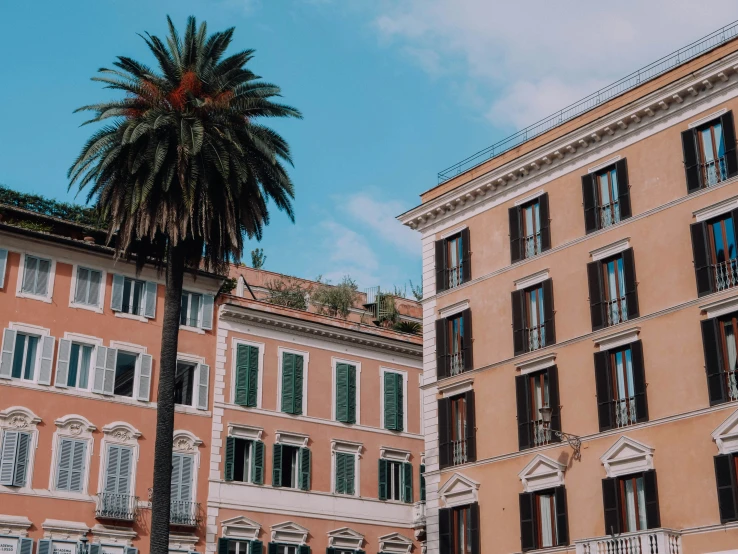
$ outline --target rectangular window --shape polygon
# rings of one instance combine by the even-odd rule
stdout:
[[[303,413],[303,380],[304,356],[289,352],[282,352],[281,401],[281,411],[290,414],[299,415]]]
[[[117,353],[115,369],[115,381],[113,394],[121,396],[133,397],[134,383],[138,358],[137,354],[121,351],[119,350]]]
[[[648,529],[646,517],[644,483],[644,479],[642,475],[636,475],[620,478],[618,481],[620,498],[621,514],[621,523],[624,532],[633,532]]]
[[[611,167],[595,175],[597,198],[598,204],[600,228],[605,228],[620,222],[620,215],[619,194],[617,172],[614,166]]]
[[[632,353],[630,347],[610,351],[610,361],[612,369],[612,389],[614,392],[615,422],[617,427],[622,427],[635,423],[637,419],[636,413],[635,392],[632,358]]]
[[[602,262],[605,309],[607,317],[607,325],[614,325],[628,320],[628,314],[623,262],[622,256],[617,256]]]
[[[561,431],[558,383],[558,371],[556,366],[551,366],[543,370],[516,377],[516,385],[519,445],[521,450],[527,448],[540,446],[554,442],[559,442],[560,438],[550,431]],[[544,424],[543,417],[540,410],[545,407],[552,409],[550,424]]]
[[[682,132],[682,142],[687,183],[689,193],[717,184],[736,175],[738,171],[738,165],[736,157],[736,139],[732,112],[728,111],[721,116],[701,125]]]
[[[335,490],[336,494],[355,495],[355,455],[347,453],[335,452]]]
[[[453,532],[454,539],[453,544],[453,554],[468,554],[472,552],[471,547],[471,527],[470,523],[471,515],[471,508],[467,506],[452,509]]]
[[[102,281],[102,271],[79,267],[78,266],[76,279],[74,301],[75,303],[90,306],[99,306],[100,289]]]
[[[253,449],[254,442],[249,440],[235,438],[234,472],[233,480],[241,482],[252,482],[252,477]]]
[[[588,234],[611,226],[631,217],[631,209],[626,159],[620,159],[612,165],[591,173],[582,176],[582,185],[585,222],[585,229]]]
[[[2,434],[2,446],[0,449],[0,485],[19,487],[25,487],[31,451],[32,438],[30,433],[5,430]]]
[[[89,386],[89,378],[92,368],[92,359],[93,346],[76,343],[72,343],[70,348],[68,372],[67,375],[67,386],[84,390],[88,390]]]
[[[439,533],[440,551],[444,554],[481,554],[479,522],[479,508],[478,503],[450,508],[443,508],[439,510]]]
[[[146,285],[145,281],[128,278],[124,278],[123,287],[122,307],[121,312],[136,315],[144,315],[144,301]]]
[[[512,291],[512,306],[514,350],[515,355],[540,349],[555,343],[554,313],[553,302],[553,290],[552,279],[547,279],[540,284],[521,290]]]
[[[557,545],[556,528],[555,522],[556,510],[555,497],[552,491],[535,493],[537,514],[538,518],[538,532],[541,548],[551,547]]]
[[[436,288],[438,292],[456,287],[471,280],[470,238],[469,229],[463,229],[458,233],[440,240],[436,241],[435,251],[436,275]]]
[[[451,432],[452,454],[452,461],[453,465],[459,465],[467,462],[468,458],[467,449],[467,409],[466,396],[462,395],[450,399],[451,413]]]
[[[698,147],[698,152],[702,182],[705,187],[714,185],[726,179],[728,173],[725,152],[725,142],[722,123],[719,119],[697,128],[696,132]]]
[[[646,389],[642,345],[641,341],[636,341],[626,346],[595,354],[595,364],[598,407],[601,431],[613,428],[620,428],[648,420],[648,415],[646,399]]]
[[[412,467],[412,463],[380,458],[378,466],[379,485],[378,498],[381,500],[394,500],[409,503],[413,503]]]
[[[439,463],[441,468],[463,464],[469,462],[476,461],[476,443],[474,391],[468,391],[459,395],[438,399],[438,419]]]
[[[550,407],[549,382],[549,376],[547,371],[527,375],[528,389],[530,396],[529,401],[531,432],[533,439],[533,446],[538,446],[550,443],[550,431],[544,424],[541,412],[541,408]]]
[[[342,422],[352,424],[356,422],[356,399],[357,395],[356,384],[357,373],[356,366],[344,363],[337,363],[335,368],[336,390],[336,420]]]
[[[192,525],[195,521],[195,506],[192,501],[192,489],[194,472],[194,457],[189,455],[173,453],[172,458],[170,520],[172,524],[187,525]]]
[[[384,392],[384,427],[389,430],[400,431],[404,431],[404,399],[405,395],[403,374],[387,371],[383,374]]]
[[[34,381],[38,358],[39,337],[18,332],[15,338],[15,345],[13,357],[12,374],[12,378],[30,381]]]
[[[264,443],[259,441],[229,436],[226,440],[225,465],[225,481],[249,482],[260,485],[263,484],[264,448]]]
[[[718,318],[703,320],[701,324],[709,395],[711,405],[738,400],[738,311]]]
[[[388,472],[387,491],[388,491],[387,498],[389,500],[393,500],[402,501],[402,481],[403,473],[402,469],[403,464],[400,462],[387,461]]]
[[[603,260],[597,260],[587,264],[591,319],[593,331],[634,319],[639,316],[639,308],[637,294],[637,283],[633,249],[629,248],[616,255]]]
[[[525,290],[526,317],[528,326],[527,330],[528,340],[528,351],[532,351],[546,346],[546,342],[544,304],[544,292],[542,284],[541,286]]]
[[[287,545],[276,545],[276,554],[298,554],[298,548],[297,546]]]
[[[250,407],[256,407],[257,403],[259,362],[259,351],[258,347],[244,344],[238,344],[236,350],[236,362],[235,389],[234,402],[239,405]]]
[[[714,463],[721,524],[738,520],[738,455],[733,453],[714,456]]]
[[[540,206],[538,199],[521,207],[522,225],[523,252],[525,258],[530,258],[542,252],[541,241],[541,229]]]
[[[189,406],[193,406],[193,397],[195,374],[197,364],[194,363],[178,361],[176,369],[175,380],[174,400],[175,404]]]
[[[736,246],[736,235],[733,218],[730,214],[708,222],[707,226],[709,253],[711,261],[715,290],[719,291],[734,287],[738,284],[738,258]]]
[[[56,486],[56,490],[74,492],[83,492],[87,442],[85,441],[66,439],[60,439],[57,455]]]
[[[184,326],[197,327],[201,327],[202,315],[201,313],[203,304],[202,300],[203,295],[195,293],[184,291],[182,295],[181,303],[180,324]]]
[[[463,360],[464,344],[464,337],[463,318],[461,314],[447,319],[449,343],[450,371],[451,376],[460,374],[463,370],[464,366]]]
[[[563,485],[551,489],[519,494],[521,533],[521,550],[526,551],[559,546],[568,544],[568,525],[566,509],[566,493]]]
[[[436,321],[437,377],[441,378],[456,375],[473,368],[472,347],[472,333],[471,310],[467,309],[459,313]]]
[[[26,255],[21,291],[27,294],[44,297],[48,295],[49,278],[51,266],[51,261],[33,256]]]
[[[298,456],[300,448],[294,446],[282,445],[281,472],[282,477],[281,486],[289,488],[298,488],[299,470]]]
[[[227,554],[261,554],[261,552],[255,553],[251,548],[251,541],[242,541],[231,539],[218,539],[221,540],[228,540],[228,547]],[[219,548],[219,554],[224,554]]]
[[[131,495],[131,491],[133,464],[133,449],[129,447],[110,444],[107,448],[103,491],[98,493],[98,514],[102,517],[128,521],[133,520],[136,510],[135,503],[137,499]]]

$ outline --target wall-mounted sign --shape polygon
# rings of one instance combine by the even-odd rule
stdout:
[[[102,554],[124,554],[124,546],[120,545],[110,545],[102,544],[101,546]]]
[[[76,554],[77,550],[77,542],[56,541],[52,541],[52,554]]]
[[[0,537],[0,554],[17,554],[18,550],[18,545],[19,539],[10,537]]]

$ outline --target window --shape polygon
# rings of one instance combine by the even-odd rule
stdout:
[[[126,446],[109,444],[107,448],[105,470],[103,486],[103,492],[99,493],[99,506],[98,511],[102,517],[107,517],[128,520],[132,519],[135,512],[134,500],[131,496],[132,473],[133,463],[133,449]]]
[[[29,433],[5,430],[2,434],[2,447],[0,451],[0,485],[19,487],[26,487],[26,480],[31,452],[32,435]]]
[[[150,355],[97,346],[96,351],[94,376],[92,386],[93,392],[109,395],[115,395],[133,397],[135,388],[135,399],[143,401],[149,401],[152,372],[152,359]]]
[[[630,320],[639,316],[639,309],[636,288],[637,284],[635,270],[633,249],[629,248],[616,255],[603,260],[597,260],[587,264],[589,288],[591,319],[593,331]]]
[[[582,186],[586,233],[590,233],[600,229],[606,228],[630,217],[631,213],[626,159],[621,159],[612,165],[596,172],[589,173],[582,177]]]
[[[544,370],[517,376],[516,383],[519,446],[520,450],[556,442],[561,439],[554,434],[550,430],[561,430],[558,382],[558,372],[556,366],[550,366]],[[543,407],[551,407],[552,411],[550,427],[545,426],[540,410]]]
[[[660,527],[660,521],[656,475],[654,469],[640,473],[606,479],[602,481],[606,534],[613,534],[651,529]]]
[[[282,352],[281,383],[281,411],[288,414],[299,415],[303,413],[303,385],[304,358],[302,355],[290,352]]]
[[[600,431],[628,426],[637,423],[648,421],[648,415],[642,345],[642,341],[636,341],[624,347],[595,353],[595,373]]]
[[[721,523],[725,523],[738,520],[738,480],[736,476],[738,475],[738,456],[736,453],[720,454],[714,457],[714,463],[716,479],[718,500]]]
[[[51,380],[52,365],[55,343],[55,338],[47,335],[38,335],[14,329],[6,328],[3,333],[2,350],[0,356],[0,378],[15,379],[49,385]]]
[[[356,384],[357,376],[357,369],[355,365],[340,362],[335,364],[335,385],[336,389],[335,394],[336,401],[335,412],[337,421],[352,424],[356,423],[356,414],[357,392]]]
[[[512,291],[513,336],[514,342],[514,354],[517,355],[536,350],[555,343],[554,312],[553,290],[552,279],[548,279],[537,285],[521,290]]]
[[[355,495],[355,467],[356,459],[355,455],[347,453],[335,452],[335,494]]]
[[[120,275],[113,275],[113,288],[111,298],[111,308],[113,311],[150,318],[154,318],[155,316],[157,289],[157,284],[153,282],[144,281],[127,277]]]
[[[284,487],[305,490],[310,490],[311,453],[309,448],[293,446],[285,444],[278,443],[273,446],[273,486],[278,487]]]
[[[737,340],[738,328],[738,311],[721,317],[702,321],[701,325],[710,404],[714,405],[730,401],[738,400],[738,344]]]
[[[66,439],[60,439],[57,456],[57,462],[55,486],[56,490],[74,492],[83,492],[87,444],[87,441]]]
[[[30,381],[34,381],[38,355],[38,349],[39,337],[18,332],[20,333],[16,333],[13,359],[12,374],[12,378]]]
[[[143,315],[145,289],[146,283],[143,281],[126,278],[124,280],[122,312],[137,315]]]
[[[472,334],[471,309],[466,309],[459,313],[436,321],[437,377],[442,378],[456,375],[473,368],[472,347]]]
[[[469,229],[463,229],[458,234],[436,241],[435,253],[436,271],[436,288],[438,292],[456,287],[471,280],[470,240]]]
[[[298,554],[298,547],[293,545],[274,545],[276,546],[275,550],[277,554]]]
[[[102,281],[102,271],[79,267],[78,266],[75,286],[74,303],[89,306],[98,306],[100,303],[100,293]]]
[[[404,385],[404,375],[400,373],[385,371],[383,374],[383,396],[384,428],[389,430],[400,431],[404,431],[404,400],[405,396]]]
[[[521,546],[523,551],[566,545],[568,544],[568,525],[566,511],[566,495],[564,485],[555,488],[535,492],[521,493],[519,498],[520,508],[521,534]]]
[[[698,291],[700,296],[738,286],[738,255],[736,246],[738,242],[738,237],[735,226],[738,210],[733,211],[711,220],[691,225],[694,261]]]
[[[0,289],[3,289],[5,284],[5,277],[7,265],[8,253],[7,249],[0,249]]]
[[[90,386],[93,358],[93,354],[94,346],[75,342],[65,339],[61,339],[59,345],[59,353],[57,358],[56,381],[56,386],[63,387],[77,388],[81,390],[88,390]]]
[[[175,404],[189,406],[193,406],[193,394],[195,375],[197,364],[194,363],[178,361],[176,369],[174,389]]]
[[[238,344],[236,348],[235,387],[234,403],[242,406],[253,407],[257,407],[259,368],[259,348],[255,346],[243,344]]]
[[[114,394],[120,396],[124,396],[133,397],[133,392],[137,361],[138,355],[122,351],[118,351],[115,368],[115,377]]]
[[[262,542],[257,540],[239,540],[235,539],[219,538],[218,541],[218,554],[262,554],[263,550]]]
[[[214,299],[211,295],[202,294],[185,291],[183,291],[181,302],[180,325],[211,330],[212,326]]]
[[[474,392],[469,390],[466,393],[448,398],[442,398],[438,402],[439,461],[441,468],[458,465],[476,460],[476,444],[475,421]]]
[[[259,485],[263,484],[264,464],[264,443],[257,440],[252,440],[228,436],[226,440],[225,475],[225,481],[248,482]]]
[[[172,524],[185,525],[190,525],[196,521],[195,506],[192,500],[192,489],[194,472],[194,457],[189,455],[174,453],[172,457],[170,520]]]
[[[391,500],[409,503],[413,503],[412,482],[412,464],[408,462],[404,462],[381,458],[379,459],[379,491],[378,496],[380,500]]]
[[[734,176],[738,171],[738,161],[736,157],[736,143],[733,118],[732,112],[729,111],[721,116],[682,133],[682,140],[686,178],[689,193],[714,185]]]
[[[511,262],[514,263],[523,259],[530,258],[550,249],[551,245],[549,219],[548,194],[543,194],[524,204],[509,209],[511,251]]]
[[[479,508],[477,502],[470,505],[439,509],[439,528],[440,550],[441,554],[480,554]]]
[[[46,297],[49,293],[49,277],[51,270],[51,261],[33,256],[25,255],[25,260],[21,292],[30,295]]]

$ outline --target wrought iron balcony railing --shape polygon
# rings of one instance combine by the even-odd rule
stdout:
[[[717,184],[727,179],[728,177],[726,158],[724,156],[708,162],[700,164],[702,176],[702,183],[703,187],[709,187]]]
[[[195,527],[199,525],[200,519],[200,503],[181,501],[171,501],[170,510],[170,524],[172,525],[188,527]]]
[[[449,289],[457,287],[463,283],[463,262],[458,265],[447,269],[448,281],[448,287]]]
[[[738,400],[738,370],[734,369],[728,371],[722,372],[724,376],[728,397],[730,401]]]
[[[541,420],[533,421],[531,422],[532,430],[532,438],[533,446],[540,446],[548,444],[551,442],[551,432],[547,424],[546,425],[542,419]]]
[[[535,234],[530,236],[523,237],[524,245],[524,258],[530,258],[541,253],[542,249],[541,242],[541,236],[539,232]]]
[[[628,320],[627,302],[625,297],[621,297],[606,302],[607,321],[608,326],[618,324]]]
[[[716,291],[720,291],[737,286],[738,284],[738,259],[734,258],[713,265],[713,271]]]
[[[624,427],[636,423],[637,416],[636,409],[635,397],[629,397],[614,401],[615,418],[616,426],[619,427]]]
[[[527,329],[528,339],[528,350],[533,351],[542,348],[546,346],[546,340],[545,325],[539,325],[534,327]]]
[[[620,222],[620,213],[619,200],[600,207],[600,228],[603,229]]]
[[[575,541],[576,554],[681,554],[681,532],[669,529],[653,529],[648,530]]]
[[[463,351],[450,354],[450,375],[453,376],[458,375],[462,373],[464,369],[464,360]]]
[[[467,444],[466,439],[459,439],[461,440],[452,441],[452,451],[453,455],[452,457],[453,465],[460,465],[465,463],[468,461]]]
[[[122,521],[133,521],[136,515],[139,497],[128,495],[100,492],[97,497],[96,510],[95,518],[100,519]]]

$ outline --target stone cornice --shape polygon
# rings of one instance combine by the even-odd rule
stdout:
[[[655,91],[580,128],[546,144],[529,153],[511,161],[399,216],[398,220],[413,229],[425,231],[455,214],[492,199],[511,194],[515,191],[577,159],[603,150],[612,143],[642,132],[655,124],[730,88],[735,87],[738,82],[738,53],[733,53],[667,86]]]

